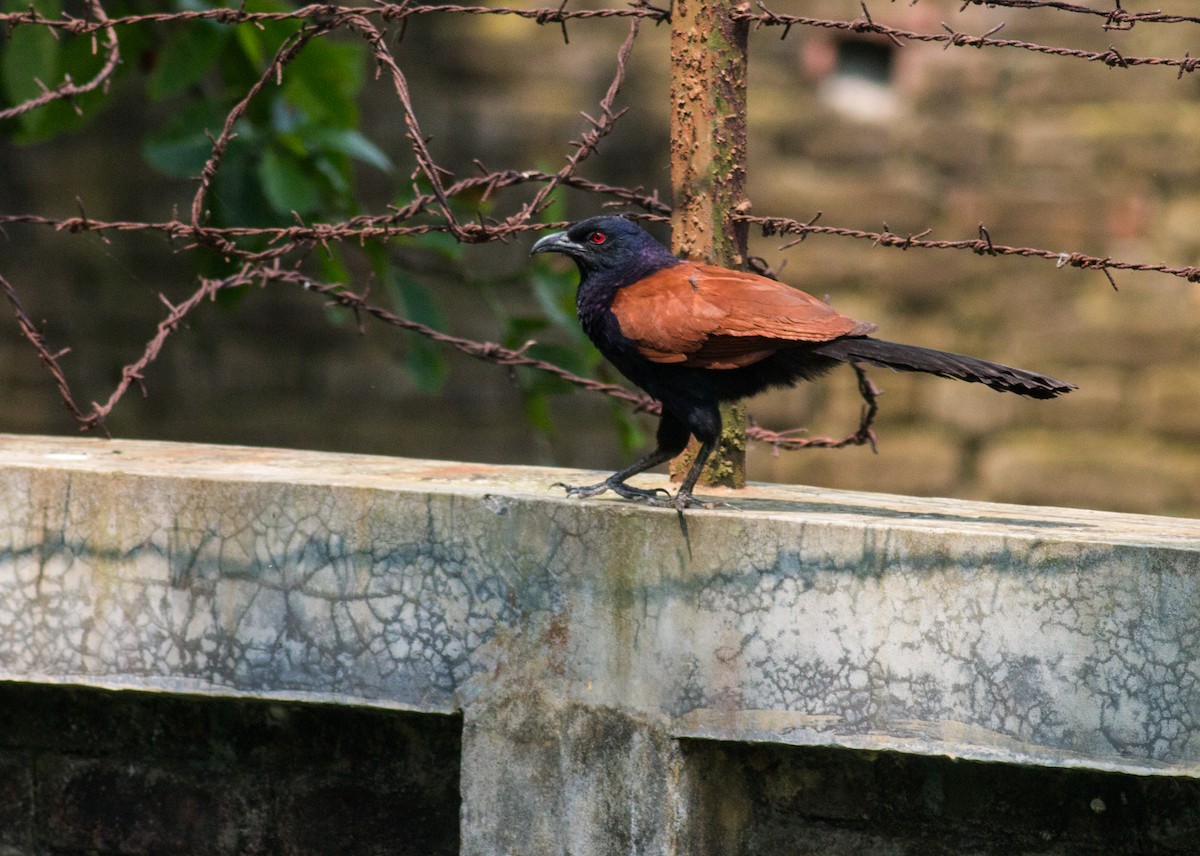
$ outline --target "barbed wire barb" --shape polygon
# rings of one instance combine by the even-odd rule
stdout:
[[[121,62],[120,46],[116,34],[116,30],[107,17],[100,0],[87,0],[88,7],[97,18],[97,23],[105,32],[105,60],[101,67],[89,81],[76,85],[70,74],[65,74],[62,83],[53,88],[39,80],[34,79],[42,91],[40,95],[8,108],[0,109],[0,121],[11,119],[59,100],[69,100],[77,114],[81,114],[81,108],[75,98],[99,89],[106,89]],[[57,38],[58,30],[51,28],[50,32]],[[93,50],[97,46],[93,31]],[[4,21],[4,15],[0,13],[0,22]],[[38,14],[32,10],[24,14]],[[10,31],[15,24],[9,23]]]
[[[49,374],[68,412],[81,428],[108,431],[104,420],[132,386],[147,395],[146,375],[168,342],[205,301],[213,302],[221,292],[248,285],[293,287],[349,311],[361,333],[369,318],[512,371],[521,368],[550,374],[579,389],[612,397],[639,412],[659,413],[657,401],[619,386],[574,374],[548,361],[530,357],[531,340],[516,349],[450,335],[396,313],[372,301],[370,281],[356,293],[347,283],[317,281],[303,268],[315,248],[332,257],[338,246],[441,233],[463,243],[510,240],[569,223],[538,221],[564,187],[602,199],[601,208],[619,207],[638,220],[668,221],[672,209],[654,189],[620,187],[583,178],[578,172],[628,111],[617,106],[642,21],[669,22],[673,9],[637,0],[620,9],[570,9],[568,1],[531,9],[410,2],[377,2],[370,5],[310,4],[287,10],[250,11],[246,8],[192,9],[108,17],[100,0],[86,0],[87,16],[45,16],[36,10],[0,12],[0,24],[11,33],[21,27],[42,27],[60,39],[87,37],[94,53],[104,52],[99,70],[84,83],[37,81],[39,95],[0,110],[0,120],[13,119],[60,100],[81,110],[80,96],[108,89],[122,60],[118,31],[136,26],[179,25],[200,21],[227,26],[296,22],[300,28],[287,36],[215,132],[206,130],[210,146],[187,211],[160,221],[104,220],[89,216],[82,196],[76,196],[77,216],[57,217],[31,213],[0,214],[0,230],[19,224],[71,234],[94,234],[106,243],[126,234],[158,234],[180,251],[213,248],[238,267],[230,276],[189,280],[186,298],[173,300],[164,291],[155,291],[165,310],[137,358],[126,365],[107,399],[80,407],[61,362],[71,348],[52,350],[21,304],[17,289],[0,276],[0,287],[13,309],[19,330]],[[569,45],[568,23],[625,18],[630,27],[615,56],[610,83],[597,109],[579,113],[586,123],[558,170],[491,169],[475,158],[475,173],[460,178],[434,158],[434,147],[422,128],[407,77],[389,40],[393,24],[399,23],[399,39],[412,18],[434,14],[517,17],[537,26],[557,24]],[[387,79],[399,105],[413,161],[411,199],[330,223],[295,213],[275,226],[215,225],[208,209],[214,181],[251,103],[271,84],[284,85],[290,65],[310,41],[336,31],[360,39],[368,48],[378,78]],[[898,235],[884,222],[882,232],[821,224],[821,210],[806,221],[733,213],[731,221],[758,226],[764,235],[789,235],[781,250],[791,249],[816,233],[902,250],[968,250],[985,257],[1019,256],[1049,260],[1058,266],[1101,271],[1115,291],[1114,271],[1155,272],[1200,283],[1200,267],[1132,262],[1087,254],[999,244],[982,222],[972,240],[934,240],[930,228]],[[998,38],[1002,23],[975,37],[943,23],[943,33],[919,33],[876,22],[866,2],[860,2],[861,16],[850,22],[777,14],[759,0],[756,12],[743,5],[733,15],[756,28],[779,26],[785,38],[794,26],[876,35],[904,47],[920,41],[949,47],[1007,48],[1101,63],[1117,70],[1159,65],[1177,68],[1177,78],[1200,67],[1200,59],[1187,51],[1182,58],[1127,56],[1114,45],[1100,53]],[[873,427],[880,392],[855,364],[863,404],[858,428],[841,438],[798,436],[796,431],[772,432],[752,423],[747,436],[776,449],[877,445]],[[1124,10],[1118,0],[1112,9],[1094,9],[1054,0],[964,0],[962,7],[986,5],[1099,16],[1105,29],[1129,29],[1138,23],[1200,23],[1200,17]],[[758,258],[751,266],[771,276],[770,265]],[[529,201],[502,208],[516,194]]]
[[[759,227],[765,237],[781,234],[823,234],[870,241],[873,246],[946,250],[968,250],[978,254],[1040,258],[1055,261],[1058,269],[1066,266],[1104,271],[1119,270],[1162,273],[1185,279],[1190,282],[1200,282],[1200,267],[1123,261],[1107,257],[1098,257],[1078,252],[1063,252],[1031,247],[1017,247],[995,243],[985,228],[977,238],[965,240],[931,240],[920,236],[929,234],[929,230],[902,238],[888,230],[886,223],[882,232],[841,227],[812,225],[787,218],[757,216],[738,214],[731,219]],[[780,249],[787,249],[799,243],[799,239],[784,244]]]
[[[876,23],[867,15],[852,21],[780,14],[771,11],[762,0],[757,0],[759,12],[752,12],[748,8],[732,13],[735,19],[749,22],[757,26],[805,26],[810,28],[839,30],[861,34],[866,33],[887,37],[896,44],[912,42],[942,43],[944,47],[1009,48],[1054,56],[1102,63],[1111,67],[1128,68],[1143,66],[1171,67],[1191,73],[1200,65],[1200,59],[1194,57],[1124,56],[1113,47],[1101,52],[1048,45],[1013,39],[994,39],[989,35],[973,36],[955,31],[943,22],[946,32],[940,33],[919,32]]]

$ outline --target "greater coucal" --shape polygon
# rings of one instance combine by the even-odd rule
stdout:
[[[662,404],[656,449],[602,482],[588,486],[561,485],[574,497],[589,497],[610,490],[625,498],[681,509],[698,502],[691,492],[721,434],[720,402],[750,397],[772,386],[788,386],[819,376],[840,363],[859,362],[984,384],[994,389],[1040,399],[1053,398],[1077,387],[1046,376],[966,356],[870,338],[877,325],[844,317],[818,298],[762,276],[683,260],[634,223],[619,216],[605,215],[583,220],[568,229],[540,238],[531,253],[559,252],[573,258],[581,275],[576,307],[582,327],[601,353],[627,378]],[[675,497],[630,486],[625,480],[681,453],[691,434],[702,444]]]

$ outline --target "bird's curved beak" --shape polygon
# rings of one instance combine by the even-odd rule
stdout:
[[[550,234],[539,239],[531,249],[531,254],[554,252],[562,253],[570,256],[577,255],[584,249],[582,245],[570,240],[567,236],[567,232],[563,231]]]

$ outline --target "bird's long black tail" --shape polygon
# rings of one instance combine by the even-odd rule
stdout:
[[[967,356],[916,346],[896,343],[865,337],[847,337],[817,347],[814,352],[846,362],[862,362],[904,371],[929,373],[948,378],[984,384],[993,389],[1040,399],[1053,398],[1077,388],[1073,385],[1043,375]]]

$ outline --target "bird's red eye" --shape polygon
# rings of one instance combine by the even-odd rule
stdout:
[[[594,231],[589,236],[589,240],[594,244],[598,245],[602,244],[606,241],[607,237],[604,232]]]

